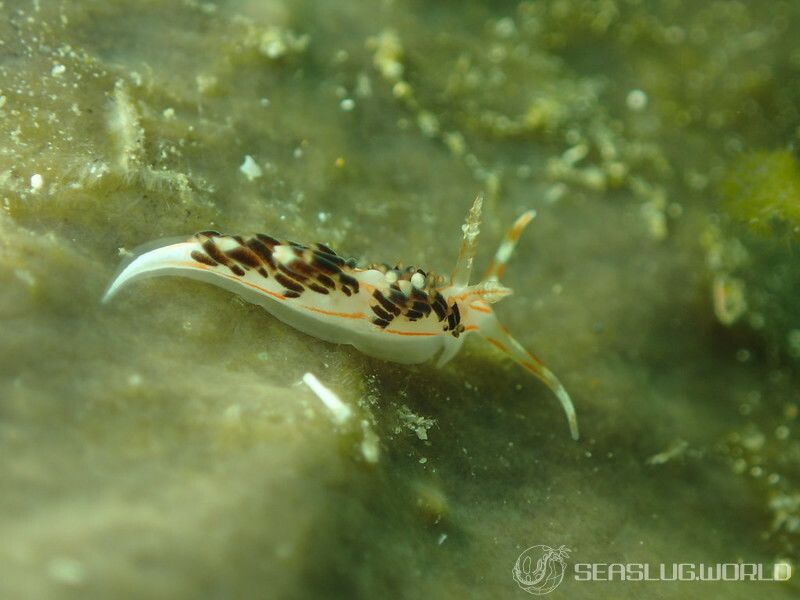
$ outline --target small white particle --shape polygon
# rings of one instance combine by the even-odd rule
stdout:
[[[648,97],[646,93],[641,90],[635,89],[629,92],[626,98],[626,104],[629,109],[635,111],[643,110],[648,105]]]
[[[265,108],[270,106],[270,101],[268,98],[264,97],[262,98],[261,98],[259,102],[262,107],[266,107]]]
[[[421,457],[418,462],[421,464],[426,464],[428,459],[425,457]]]
[[[438,540],[438,545],[442,545],[444,543],[448,536],[446,533],[442,533],[439,537]]]
[[[350,407],[342,402],[340,398],[332,391],[321,383],[311,372],[304,374],[302,380],[323,403],[331,412],[336,423],[341,424],[348,420],[352,413]]]
[[[262,176],[262,170],[260,167],[250,155],[246,155],[244,161],[240,167],[240,171],[246,176],[249,181],[253,181],[253,180]]]
[[[386,282],[390,284],[396,282],[398,278],[397,272],[393,270],[390,270],[386,272],[385,277]]]
[[[66,70],[66,69],[65,65],[57,64],[52,67],[51,71],[51,75],[55,77],[62,75]]]
[[[350,98],[345,98],[341,100],[340,105],[341,110],[348,112],[353,110],[355,107],[355,101]]]
[[[363,436],[361,446],[362,455],[366,462],[371,464],[375,464],[378,462],[380,455],[379,437],[374,433],[366,420],[361,421]]]
[[[327,222],[330,217],[330,213],[323,212],[319,212],[317,216],[319,221],[323,223]]]
[[[411,280],[411,284],[416,288],[422,288],[425,283],[425,277],[421,273],[417,272],[412,275]]]
[[[38,191],[44,186],[44,181],[42,175],[37,173],[30,177],[30,186],[32,191]]]
[[[172,108],[168,108],[164,110],[162,114],[164,118],[168,120],[171,119],[175,117],[175,110]]]

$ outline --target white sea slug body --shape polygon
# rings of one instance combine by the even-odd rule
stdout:
[[[260,305],[283,322],[303,332],[329,342],[352,345],[365,354],[397,363],[421,363],[438,355],[438,366],[445,364],[458,352],[468,334],[477,333],[548,385],[560,401],[567,415],[573,438],[578,439],[577,419],[569,395],[552,372],[522,347],[498,321],[490,305],[512,293],[498,281],[522,231],[536,213],[530,211],[521,216],[507,234],[483,280],[475,285],[469,285],[479,228],[482,199],[479,195],[469,212],[457,264],[449,280],[427,273],[421,269],[373,265],[360,269],[354,260],[345,260],[324,244],[301,245],[262,234],[246,235],[225,235],[212,231],[201,232],[188,239],[146,251],[133,258],[112,282],[102,300],[107,301],[125,284],[135,279],[165,275],[179,275],[203,280],[228,289],[249,301]]]

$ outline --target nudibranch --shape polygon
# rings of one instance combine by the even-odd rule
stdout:
[[[214,231],[204,231],[186,239],[142,251],[125,265],[106,291],[102,301],[107,302],[127,283],[146,277],[172,275],[196,278],[226,288],[253,303],[260,305],[283,322],[307,334],[332,343],[349,344],[366,354],[383,360],[410,364],[424,362],[438,355],[437,366],[442,366],[456,355],[468,334],[475,332],[546,384],[558,398],[567,416],[572,437],[578,439],[577,417],[569,395],[557,378],[537,357],[523,348],[497,319],[490,305],[513,293],[499,282],[524,227],[535,217],[535,211],[528,211],[518,219],[507,233],[481,282],[469,285],[477,244],[483,198],[479,194],[468,214],[456,266],[448,280],[417,268],[374,264],[360,269],[355,260],[342,258],[327,246],[319,243],[307,246],[291,241],[282,241],[265,234],[243,235],[224,235]]]

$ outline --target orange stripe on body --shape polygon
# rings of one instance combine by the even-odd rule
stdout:
[[[492,309],[487,306],[475,303],[471,303],[470,306],[471,309],[484,313],[490,314]]]
[[[508,350],[506,346],[494,338],[486,337],[485,339],[500,350],[504,352],[508,353]]]
[[[364,313],[361,312],[351,313],[330,311],[310,306],[305,305],[301,305],[304,309],[326,315],[338,317],[342,318],[355,319],[360,319],[364,318]]]
[[[393,329],[383,329],[384,332],[395,335],[410,336],[422,336],[426,337],[440,335],[436,333],[422,332],[412,332],[404,331]]]
[[[526,352],[531,359],[536,363],[541,366],[543,366],[543,364],[541,360],[532,353],[531,352],[526,350]]]
[[[540,370],[536,365],[533,364],[520,362],[519,364],[524,368],[528,370],[534,374],[538,377],[542,376],[541,368]]]

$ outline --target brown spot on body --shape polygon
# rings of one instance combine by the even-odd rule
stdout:
[[[194,250],[191,254],[191,258],[196,261],[209,266],[214,267],[218,265],[218,263],[200,251]]]
[[[419,312],[427,316],[432,311],[431,305],[427,302],[414,301],[410,310],[416,311],[414,312]]]
[[[267,246],[271,252],[276,245],[280,245],[280,241],[268,235],[264,234],[256,234],[256,238],[262,243]]]
[[[402,292],[397,284],[393,283],[390,287],[389,293],[389,300],[398,305],[403,305],[406,303],[407,299],[406,295]]]
[[[378,318],[376,318],[372,320],[372,324],[373,323],[378,326],[385,329],[390,323],[388,321]]]
[[[222,264],[227,266],[230,261],[222,252],[217,246],[213,239],[207,239],[202,245],[203,250],[207,253],[209,257],[218,263]]]
[[[376,315],[378,317],[383,320],[387,322],[387,323],[392,321],[394,317],[386,311],[379,306],[375,305],[371,306],[371,308]]]
[[[381,291],[376,289],[373,294],[373,296],[380,304],[385,310],[396,316],[400,315],[401,310],[393,303],[386,298]]]
[[[308,288],[315,292],[322,294],[326,294],[326,296],[329,292],[328,289],[315,283],[311,282],[306,284]]]
[[[336,287],[335,282],[330,278],[324,274],[318,273],[315,278],[322,284],[326,287],[330,289],[335,289]]]
[[[299,273],[292,268],[288,266],[281,264],[277,265],[278,270],[288,277],[296,280],[301,283],[306,281],[307,277]]]
[[[442,296],[437,291],[433,302],[431,304],[432,309],[436,312],[438,319],[440,322],[446,318],[447,314],[447,307],[445,302]]]
[[[298,259],[292,262],[289,266],[292,270],[299,274],[309,277],[315,274],[315,269],[304,260],[304,257],[298,257]]]
[[[318,269],[330,275],[336,275],[341,273],[341,268],[331,260],[329,256],[324,256],[317,252],[314,251],[311,264]]]
[[[272,250],[265,244],[257,238],[252,238],[246,242],[247,247],[258,256],[258,258],[272,269],[274,269],[275,265],[272,256]]]
[[[327,246],[321,243],[316,243],[315,245],[318,251],[331,256],[339,258],[335,251],[330,248]]]
[[[298,293],[298,295],[304,291],[304,286],[287,277],[281,273],[275,274],[275,279],[288,290]],[[288,295],[288,292],[283,295]],[[288,296],[290,297],[297,297],[295,296]]]
[[[339,274],[339,280],[343,287],[347,287],[352,288],[352,292],[358,293],[359,289],[359,284],[357,280],[353,277],[343,272]]]
[[[240,264],[248,268],[257,268],[261,265],[261,261],[258,255],[248,248],[247,246],[242,245],[226,252],[226,255]]]

